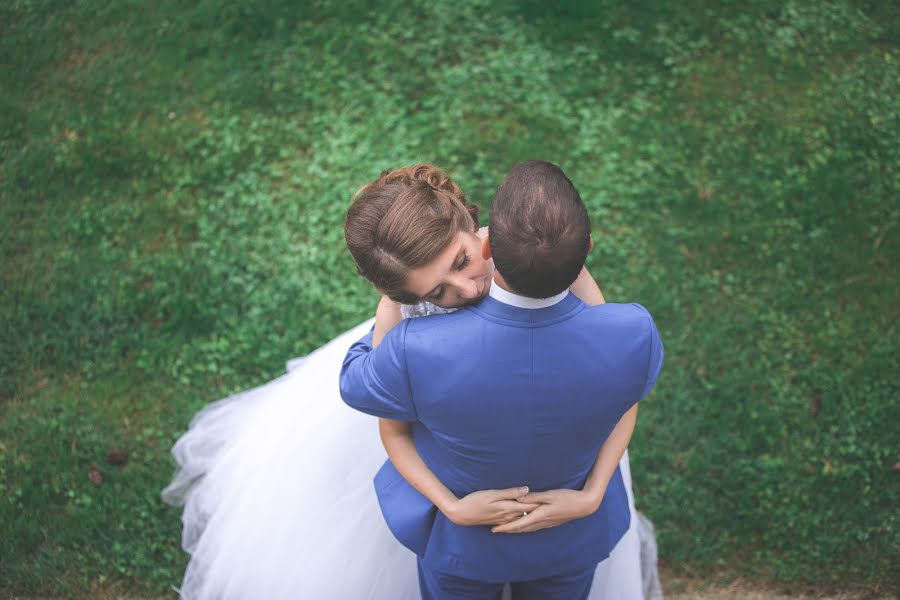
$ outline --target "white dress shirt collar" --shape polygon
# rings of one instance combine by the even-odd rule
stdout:
[[[531,309],[537,309],[544,308],[555,305],[564,299],[569,293],[568,289],[550,298],[540,299],[531,298],[514,293],[504,289],[495,281],[490,286],[489,296],[500,302],[520,308]]]

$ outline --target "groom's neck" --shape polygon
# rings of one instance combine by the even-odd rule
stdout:
[[[501,288],[513,294],[521,295],[520,293],[512,289],[505,281],[499,271],[495,270],[493,276],[493,285],[497,285]]]

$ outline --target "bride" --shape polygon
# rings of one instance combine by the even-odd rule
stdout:
[[[402,245],[412,237],[433,241],[439,255],[451,238],[462,242],[442,285],[423,296],[412,293],[406,280],[383,273],[365,273],[386,295],[379,304],[375,318],[357,326],[305,357],[289,361],[286,374],[262,386],[213,403],[199,412],[172,450],[179,468],[162,495],[167,503],[184,506],[182,546],[191,556],[179,593],[184,598],[254,598],[416,599],[419,594],[415,555],[396,540],[382,518],[372,479],[389,455],[399,472],[453,522],[470,525],[500,525],[512,523],[524,511],[518,500],[527,489],[488,490],[457,499],[421,462],[405,423],[374,419],[349,408],[339,398],[338,377],[346,349],[374,326],[376,341],[402,318],[421,318],[481,300],[488,293],[493,265],[481,257],[477,227],[478,207],[468,204],[457,185],[432,164],[387,171],[357,192],[346,223],[347,242],[356,257],[362,256],[365,233],[393,219],[402,235],[393,242]],[[627,450],[619,463],[631,506],[631,526],[607,559],[597,566],[590,598],[630,600],[659,595],[652,526],[634,510]],[[602,294],[585,269],[571,290],[588,304],[603,303]]]

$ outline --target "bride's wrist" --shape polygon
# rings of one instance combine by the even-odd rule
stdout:
[[[582,506],[581,511],[584,516],[588,516],[596,512],[599,508],[605,494],[606,489],[605,487],[601,490],[595,491],[581,490],[582,502]]]
[[[447,498],[443,498],[437,506],[438,510],[448,519],[455,524],[460,524],[460,509],[461,507],[459,499],[454,496],[448,496]]]

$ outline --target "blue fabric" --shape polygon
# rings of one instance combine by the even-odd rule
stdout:
[[[422,600],[501,600],[504,584],[479,582],[432,570],[419,559],[418,564],[419,586]],[[516,600],[586,600],[589,596],[595,569],[591,568],[585,570],[534,580],[511,583],[511,596]]]
[[[516,600],[588,600],[595,572],[594,567],[576,572],[562,574],[530,581],[514,582],[511,585],[512,598]]]
[[[417,562],[420,594],[422,600],[501,600],[504,583],[484,583],[434,571],[423,564],[420,557]]]
[[[438,511],[434,504],[409,484],[396,469],[390,460],[387,460],[376,475],[374,481],[378,501],[388,527],[399,541],[418,555],[424,555],[432,527]]]
[[[663,361],[663,348],[651,316],[642,306],[609,304],[589,308],[571,294],[555,306],[538,309],[519,309],[488,297],[477,305],[451,314],[401,321],[373,351],[370,333],[349,349],[340,378],[342,398],[352,407],[372,415],[411,421],[415,443],[424,461],[458,497],[482,489],[527,485],[534,491],[582,487],[602,444],[623,414],[652,389]],[[621,476],[617,469],[598,512],[558,527],[527,534],[493,534],[488,527],[464,527],[453,524],[404,481],[391,466],[385,465],[375,484],[385,518],[396,537],[418,554],[426,568],[466,579],[494,583],[531,580],[590,568],[606,557],[629,526],[629,508]]]

